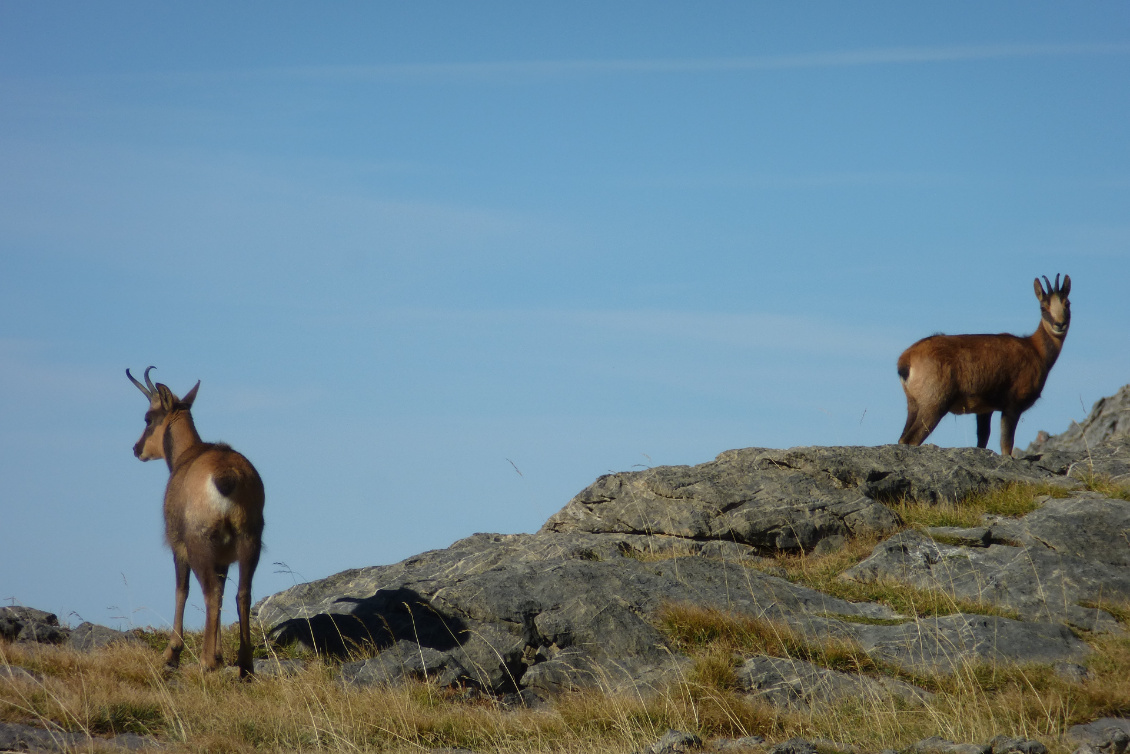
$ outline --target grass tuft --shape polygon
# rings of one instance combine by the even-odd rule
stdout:
[[[1013,482],[1003,486],[969,495],[957,501],[944,501],[925,503],[911,499],[901,499],[893,503],[892,507],[908,527],[929,527],[944,526],[964,528],[974,527],[982,524],[984,516],[989,515],[1012,517],[1021,517],[1038,509],[1043,497],[1064,498],[1071,494],[1068,488],[1048,482],[1035,483]]]

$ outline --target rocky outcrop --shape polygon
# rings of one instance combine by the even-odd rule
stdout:
[[[826,539],[833,548],[847,537],[891,530],[897,525],[897,517],[884,503],[906,496],[924,500],[955,499],[976,491],[1012,481],[1041,481],[1062,476],[1065,470],[1063,458],[1034,456],[1018,460],[975,448],[917,448],[890,445],[877,447],[816,447],[775,450],[756,448],[724,452],[715,461],[693,467],[662,467],[636,472],[605,475],[579,494],[543,525],[541,532],[628,533],[738,542],[766,551],[813,551]]]
[[[1095,402],[1090,413],[1082,423],[1073,422],[1066,432],[1053,436],[1042,430],[1028,448],[1027,453],[1039,453],[1055,451],[1084,455],[1091,450],[1109,442],[1113,439],[1130,435],[1130,385],[1125,385],[1113,396],[1103,397]]]
[[[11,641],[66,645],[82,650],[90,650],[97,649],[117,641],[140,641],[134,634],[119,631],[103,626],[85,622],[74,628],[62,626],[55,614],[29,607],[14,606],[0,608],[0,637]]]
[[[1123,630],[1101,601],[1130,598],[1130,546],[1125,538],[1128,503],[1081,491],[1078,478],[1130,470],[1130,445],[1114,442],[1092,450],[1083,469],[1079,457],[1059,450],[1008,458],[984,449],[921,447],[751,449],[728,451],[711,463],[606,475],[584,490],[533,535],[479,534],[392,565],[351,570],[270,596],[255,608],[273,638],[339,654],[366,644],[372,657],[344,665],[343,680],[363,684],[425,677],[446,684],[469,684],[494,693],[539,698],[574,687],[656,689],[683,678],[689,664],[656,626],[663,605],[685,603],[778,622],[814,642],[830,636],[855,643],[878,662],[910,672],[948,671],[966,662],[1031,661],[1078,669],[1089,649],[1070,629]],[[853,536],[894,533],[846,577],[859,580],[890,579],[994,605],[1015,617],[956,613],[925,618],[898,615],[882,604],[846,602],[788,581],[763,558],[776,551],[831,552]],[[933,502],[1023,480],[1058,484],[1073,492],[1066,499],[1047,498],[1043,508],[1019,520],[991,519],[975,530],[928,534],[903,530],[888,502],[906,496]],[[778,658],[746,657],[741,676],[743,688],[786,706],[825,701],[846,693],[887,694],[913,699],[924,692]]]

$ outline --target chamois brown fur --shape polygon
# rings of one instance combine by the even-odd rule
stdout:
[[[1037,277],[1033,284],[1041,309],[1041,320],[1035,332],[1026,338],[1009,334],[935,335],[918,341],[902,353],[896,365],[907,400],[907,419],[899,443],[920,446],[947,413],[977,414],[977,447],[987,447],[992,412],[1001,411],[1001,454],[1012,454],[1015,430],[1021,414],[1035,403],[1040,396],[1049,372],[1059,356],[1070,322],[1070,277],[1065,275],[1062,288],[1057,274],[1054,286],[1045,276],[1046,291]]]
[[[133,452],[142,461],[165,458],[170,471],[164,502],[167,541],[173,553],[176,578],[176,598],[173,634],[164,656],[167,665],[177,667],[183,647],[183,614],[189,590],[190,572],[194,573],[203,591],[206,609],[202,663],[206,670],[215,670],[223,664],[220,640],[220,615],[227,572],[232,563],[239,562],[237,601],[240,637],[236,663],[243,678],[253,672],[250,626],[251,582],[260,556],[263,525],[264,487],[256,470],[245,457],[224,443],[204,443],[196,431],[190,411],[200,385],[199,381],[182,400],[161,383],[154,385],[149,377],[150,366],[144,373],[145,386],[126,370],[127,376],[150,400],[145,429]]]

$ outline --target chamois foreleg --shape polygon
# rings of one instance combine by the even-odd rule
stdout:
[[[254,544],[248,544],[240,558],[239,581],[237,595],[237,607],[239,623],[239,646],[237,658],[237,664],[240,670],[240,677],[244,678],[253,673],[252,647],[250,629],[251,585],[259,557],[259,547]]]
[[[1008,412],[1002,411],[1001,418],[1001,454],[1007,456],[1012,455],[1015,431],[1020,417],[1019,413],[1014,415]]]
[[[187,559],[177,555],[174,547],[174,561],[176,585],[175,607],[172,636],[164,654],[164,660],[166,665],[173,668],[178,667],[181,653],[184,647],[183,630],[183,623],[184,611],[189,592],[191,570]]]
[[[992,411],[985,413],[980,413],[976,415],[977,427],[977,448],[987,448],[991,429],[991,423]]]

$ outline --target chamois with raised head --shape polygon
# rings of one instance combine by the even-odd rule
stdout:
[[[176,579],[176,597],[173,633],[163,658],[168,666],[177,668],[183,647],[183,614],[189,590],[190,571],[195,574],[203,592],[206,610],[202,664],[207,671],[223,666],[220,638],[220,615],[227,572],[232,563],[239,562],[237,601],[240,638],[236,663],[243,678],[253,673],[250,628],[251,582],[260,556],[265,494],[261,478],[249,460],[226,444],[202,442],[190,413],[200,381],[181,399],[162,383],[154,385],[149,376],[152,366],[145,369],[143,385],[126,370],[127,376],[149,400],[145,430],[134,447],[134,455],[142,461],[164,458],[170,471],[164,499],[166,539],[173,553]]]
[[[992,412],[1001,411],[1001,454],[1011,456],[1016,426],[1022,413],[1033,405],[1040,396],[1049,372],[1060,354],[1070,323],[1070,276],[1064,275],[1062,287],[1058,273],[1054,285],[1044,276],[1045,289],[1038,278],[1034,280],[1034,290],[1041,307],[1041,320],[1035,332],[1026,338],[1009,334],[935,335],[918,341],[902,353],[896,366],[907,400],[907,420],[899,444],[920,445],[947,413],[977,415],[977,447],[987,448]]]

